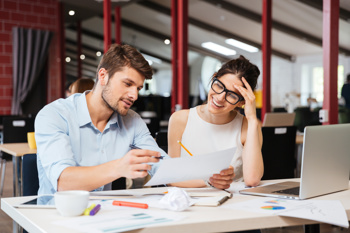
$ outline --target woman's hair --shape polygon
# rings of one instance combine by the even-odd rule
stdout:
[[[214,74],[213,78],[218,77],[218,78],[226,74],[233,74],[237,76],[240,80],[243,76],[245,78],[253,90],[256,88],[258,76],[260,75],[260,72],[257,66],[253,64],[247,59],[244,56],[240,55],[240,57],[236,59],[231,60],[227,62],[219,69],[217,73]]]
[[[108,73],[110,78],[117,72],[121,71],[125,67],[131,67],[137,71],[147,79],[152,79],[153,71],[146,59],[142,55],[142,54],[130,45],[125,45],[113,44],[103,56],[98,66],[97,71],[96,78],[97,76],[96,83],[98,80],[98,71],[102,68],[106,69]]]
[[[78,93],[82,93],[87,90],[91,90],[93,87],[95,83],[92,79],[84,78],[82,78],[77,80],[70,85],[69,89],[71,93],[71,94]]]

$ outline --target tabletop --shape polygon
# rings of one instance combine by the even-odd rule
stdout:
[[[191,206],[188,210],[180,212],[170,212],[182,215],[184,218],[178,221],[165,223],[136,230],[129,232],[150,233],[161,233],[165,232],[169,233],[176,232],[217,232],[238,231],[254,229],[259,229],[280,227],[301,225],[316,224],[316,221],[298,218],[284,217],[276,215],[268,215],[261,213],[220,207],[215,207]],[[15,208],[14,205],[32,198],[33,197],[18,197],[14,198],[3,198],[1,201],[1,208],[12,218],[27,230],[34,233],[54,232],[61,232],[74,233],[78,231],[59,225],[54,224],[53,221],[63,220],[67,220],[67,217],[60,216],[56,209],[37,209]],[[347,218],[350,219],[350,190],[347,190],[315,198],[313,200],[340,200],[346,210]],[[261,197],[245,195],[234,193],[233,198],[229,199],[225,204],[239,203],[244,201],[256,199]],[[167,215],[170,211],[151,207],[150,210],[154,210],[161,214]],[[106,215],[110,214],[109,210],[99,211],[100,216]]]
[[[13,156],[22,156],[26,154],[33,154],[37,153],[37,149],[30,149],[28,143],[26,142],[24,143],[8,143],[0,144],[0,150],[9,154]]]

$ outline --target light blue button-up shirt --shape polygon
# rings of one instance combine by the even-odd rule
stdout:
[[[45,106],[37,115],[35,121],[35,135],[37,146],[37,162],[40,188],[37,195],[48,194],[54,194],[57,190],[57,181],[62,171],[66,168],[72,166],[93,166],[105,163],[123,157],[130,149],[129,145],[134,145],[140,148],[152,150],[161,152],[163,156],[169,157],[165,152],[158,147],[155,141],[152,137],[145,123],[138,114],[130,109],[125,117],[114,113],[109,120],[103,132],[101,132],[93,125],[88,110],[85,96],[86,92],[82,94],[75,94],[66,99],[59,99]],[[154,175],[159,163],[155,163],[149,173]],[[106,190],[110,189],[110,183],[97,189],[98,190]]]

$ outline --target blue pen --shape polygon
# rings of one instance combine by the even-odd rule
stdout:
[[[132,149],[142,149],[138,147],[132,144],[131,144],[128,146]],[[161,157],[155,157],[159,159],[164,159],[164,156],[159,156]]]

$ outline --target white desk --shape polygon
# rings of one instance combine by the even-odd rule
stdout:
[[[317,224],[317,222],[309,220],[276,216],[268,215],[240,210],[236,210],[214,207],[190,207],[188,211],[177,212],[187,217],[177,222],[166,223],[161,226],[154,226],[132,231],[130,232],[151,233],[158,233],[187,232],[191,233],[196,232],[216,232],[237,231],[255,229],[282,227],[312,224]],[[24,209],[14,208],[13,205],[24,201],[32,197],[16,197],[14,198],[3,198],[1,201],[1,208],[6,213],[15,221],[28,231],[32,233],[42,233],[46,232],[59,233],[63,232],[70,233],[75,233],[76,231],[52,224],[53,221],[67,219],[59,215],[56,209]],[[344,191],[316,198],[314,199],[323,200],[340,200],[346,209],[348,219],[350,219],[350,190]],[[232,203],[244,201],[260,197],[236,194],[227,203]],[[102,210],[97,214],[101,215],[106,214],[108,210]],[[164,212],[168,210],[158,210]]]

